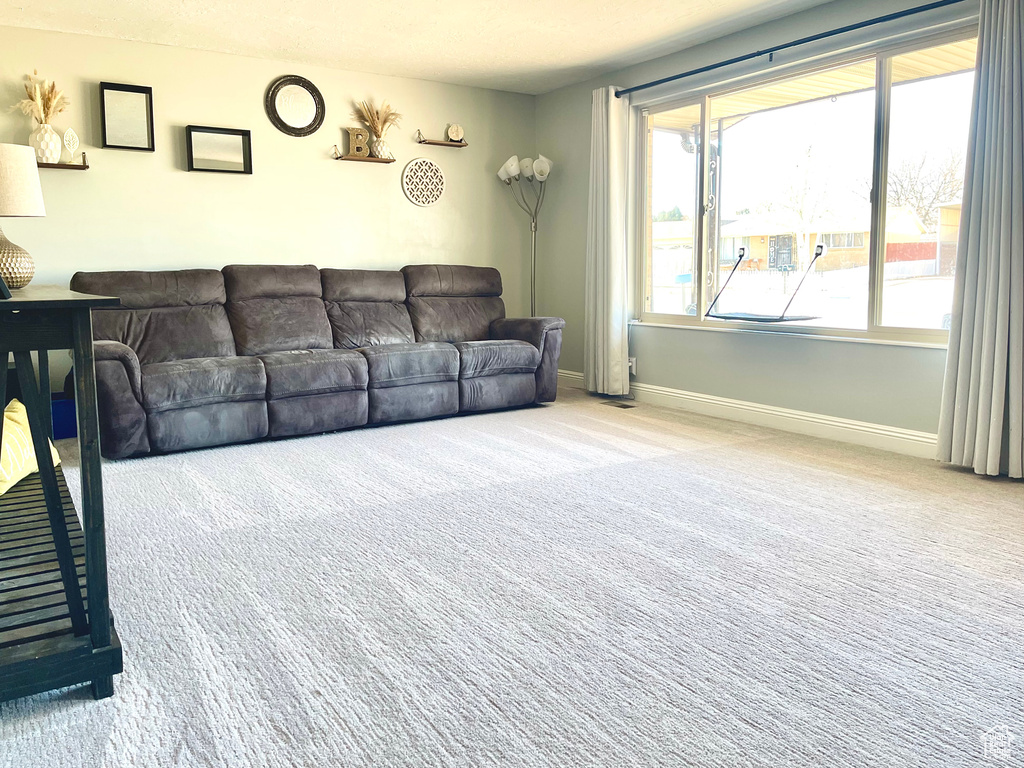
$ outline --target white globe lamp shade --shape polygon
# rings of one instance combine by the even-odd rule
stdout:
[[[504,181],[508,181],[510,177],[506,170],[506,168],[504,165],[498,170],[497,174],[500,180]]]
[[[534,171],[533,166],[534,162],[532,158],[527,157],[520,160],[520,169],[522,176],[528,179],[532,179],[534,175]]]

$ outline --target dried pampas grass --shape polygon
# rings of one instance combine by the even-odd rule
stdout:
[[[398,113],[385,100],[380,108],[376,108],[372,100],[368,102],[364,101],[357,103],[352,115],[356,119],[366,124],[375,138],[379,139],[383,138],[389,128],[393,126],[398,126],[402,116]]]
[[[30,116],[41,124],[49,124],[54,117],[71,104],[63,91],[57,91],[55,82],[39,78],[37,69],[32,75],[26,75],[26,83],[24,87],[28,98],[22,100],[16,104],[14,108],[19,109],[25,114]]]

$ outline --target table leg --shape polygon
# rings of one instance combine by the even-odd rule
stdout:
[[[78,577],[65,518],[65,514],[50,451],[50,445],[41,416],[43,405],[41,396],[38,390],[30,351],[15,351],[14,356],[19,380],[28,416],[31,435],[34,447],[56,555],[61,574],[70,617],[74,634],[79,637],[89,631]]]
[[[8,372],[9,352],[6,350],[0,350],[0,450],[2,450],[3,440],[3,429],[4,421],[2,413],[7,403],[7,390]]]
[[[72,317],[74,366],[82,483],[83,523],[86,551],[86,573],[89,601],[89,613],[92,644],[95,649],[108,647],[111,643],[111,628],[105,533],[105,518],[102,485],[99,429],[94,362],[93,337],[90,309],[76,311]],[[104,698],[113,695],[113,676],[107,675],[92,681],[92,688],[95,699]]]
[[[46,432],[49,438],[53,439],[52,414],[52,395],[50,389],[50,382],[48,352],[40,349],[37,353],[37,365],[39,373],[39,387],[43,402],[46,406],[41,413],[44,419]]]

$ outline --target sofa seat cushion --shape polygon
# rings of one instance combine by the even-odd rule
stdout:
[[[273,400],[303,395],[323,394],[367,389],[367,361],[359,352],[341,349],[324,349],[319,350],[303,350],[273,353],[259,356],[266,369],[268,399]]]
[[[454,344],[460,354],[460,379],[466,379],[487,376],[522,373],[535,373],[540,363],[540,352],[535,346],[527,342],[515,340],[490,340],[486,341],[462,342]]]
[[[379,345],[358,350],[365,358],[368,365],[369,389],[384,388],[443,381],[457,381],[459,373],[459,354],[454,346],[441,342]]]
[[[217,403],[265,400],[267,380],[263,363],[256,357],[225,357],[221,358],[195,358],[141,366],[142,378],[143,404],[148,414]]]

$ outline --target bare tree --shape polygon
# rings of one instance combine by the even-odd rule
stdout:
[[[914,211],[929,231],[933,230],[937,222],[937,206],[946,203],[959,201],[962,195],[964,179],[964,159],[961,153],[951,151],[946,157],[936,160],[924,154],[912,159],[906,159],[888,171],[887,201],[890,206],[905,206]]]
[[[782,213],[793,226],[796,239],[796,264],[801,267],[808,263],[814,247],[809,238],[810,233],[816,230],[820,221],[835,216],[831,178],[821,170],[827,167],[827,160],[819,149],[812,144],[806,147],[797,161],[792,164],[786,179],[782,180],[781,191],[777,199],[767,204],[766,211],[772,213]]]

